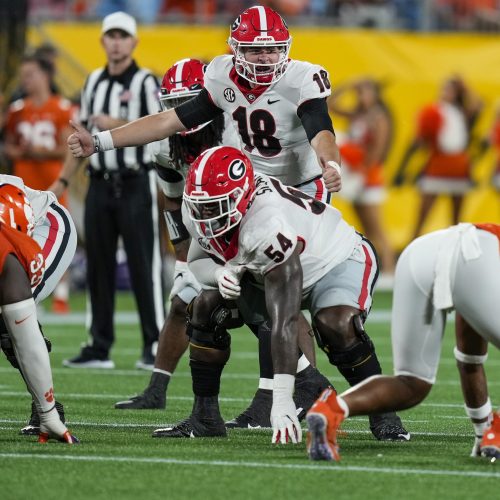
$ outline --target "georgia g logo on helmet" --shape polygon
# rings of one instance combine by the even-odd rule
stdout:
[[[238,16],[232,24],[231,27],[231,31],[233,31],[237,30],[240,25],[241,21],[241,16],[242,15]]]
[[[243,160],[239,159],[236,159],[230,163],[228,170],[229,177],[233,180],[238,180],[242,178],[245,174],[246,172],[246,166]]]

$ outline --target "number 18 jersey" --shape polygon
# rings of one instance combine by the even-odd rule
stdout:
[[[218,56],[208,65],[204,80],[205,87],[215,105],[222,109],[233,119],[235,127],[239,132],[244,152],[249,156],[256,171],[275,177],[285,184],[294,186],[304,183],[321,175],[321,169],[314,151],[310,145],[301,121],[297,114],[298,107],[304,102],[312,99],[328,97],[331,92],[327,71],[320,66],[291,59],[282,78],[277,82],[269,86],[258,86],[253,89],[242,83],[234,68],[232,55]]]

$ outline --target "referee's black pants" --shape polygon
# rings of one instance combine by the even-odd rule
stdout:
[[[87,278],[91,307],[90,334],[93,340],[92,349],[99,358],[107,358],[115,337],[114,328],[116,257],[118,237],[122,237],[133,289],[141,323],[143,340],[143,355],[151,350],[152,345],[158,338],[165,316],[160,249],[156,184],[153,170],[149,171],[144,170],[137,174],[104,176],[95,174],[91,175],[85,206],[84,224],[86,239],[87,263]]]

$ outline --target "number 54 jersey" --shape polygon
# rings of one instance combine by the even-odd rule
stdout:
[[[283,76],[279,81],[269,86],[258,86],[252,89],[242,82],[234,68],[232,55],[218,56],[208,65],[204,80],[205,86],[215,105],[222,109],[231,117],[243,143],[243,151],[249,156],[256,171],[275,177],[287,185],[297,186],[321,175],[321,169],[314,151],[310,145],[297,111],[301,104],[311,99],[328,97],[331,92],[327,71],[320,66],[298,60],[290,60]]]
[[[251,272],[258,282],[262,283],[265,274],[288,259],[299,244],[301,249],[300,257],[303,273],[303,286],[304,290],[313,285],[329,271],[353,255],[355,248],[362,242],[362,237],[342,217],[338,210],[311,197],[298,190],[284,185],[276,179],[260,174],[255,174],[256,192],[253,202],[229,241],[220,241],[222,237],[216,239],[202,238],[196,230],[187,212],[187,206],[183,203],[183,220],[191,235],[205,253],[211,254],[217,262],[226,264],[240,277],[246,271]]]

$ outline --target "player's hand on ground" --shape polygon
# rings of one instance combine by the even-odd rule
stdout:
[[[229,269],[225,267],[219,267],[215,272],[215,276],[217,280],[218,284],[219,291],[224,299],[231,300],[235,300],[239,298],[241,292],[240,281],[238,276],[233,272]]]
[[[46,443],[51,439],[68,444],[74,444],[79,443],[79,439],[72,435],[65,425],[60,419],[59,415],[55,406],[49,411],[44,413],[40,413],[40,432],[38,442],[41,443]]]
[[[78,158],[83,157],[87,157],[94,153],[94,147],[93,140],[91,135],[82,125],[74,123],[73,121],[70,121],[70,124],[74,132],[68,137],[67,143],[73,157]]]
[[[272,442],[274,444],[300,443],[302,440],[302,430],[297,415],[296,407],[293,399],[294,375],[279,374],[274,376],[273,395],[273,402],[270,419],[273,431]]]
[[[323,168],[323,177],[326,187],[329,192],[336,192],[340,191],[342,186],[340,166],[336,162],[332,161],[328,161]]]

